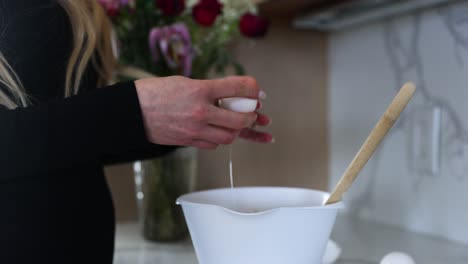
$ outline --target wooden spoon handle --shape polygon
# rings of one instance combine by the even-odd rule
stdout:
[[[341,200],[343,195],[352,184],[359,173],[371,157],[383,139],[394,124],[411,99],[415,92],[415,85],[410,82],[404,85],[401,89],[369,135],[359,151],[343,174],[331,195],[325,204],[330,204],[338,202]]]

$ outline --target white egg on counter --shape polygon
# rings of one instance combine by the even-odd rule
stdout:
[[[380,264],[415,264],[415,262],[413,258],[407,254],[402,252],[392,252],[388,254],[381,260]]]
[[[334,263],[338,260],[340,256],[342,251],[340,247],[337,244],[337,243],[331,240],[330,239],[327,245],[325,253],[323,257],[322,263],[325,264],[330,264]]]
[[[245,113],[253,112],[257,109],[258,100],[254,99],[244,98],[234,97],[232,98],[227,98],[220,100],[220,107],[236,112]]]

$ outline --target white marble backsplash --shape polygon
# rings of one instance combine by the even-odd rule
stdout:
[[[331,179],[330,186],[334,185],[374,125],[402,84],[407,81],[414,81],[418,88],[416,96],[366,167],[346,197],[349,213],[356,213],[360,217],[406,228],[410,230],[468,243],[468,3],[462,3],[391,19],[351,30],[335,33],[330,38],[329,60],[330,74],[329,118],[330,135],[330,167]]]

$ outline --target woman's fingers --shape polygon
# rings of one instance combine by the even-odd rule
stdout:
[[[238,113],[214,106],[209,108],[207,120],[209,124],[217,126],[231,129],[236,130],[240,130],[250,126],[256,122],[258,117],[257,113]]]
[[[235,76],[231,77],[206,81],[207,86],[212,100],[215,101],[219,99],[235,97],[239,97],[252,98],[256,99],[265,97],[265,93],[259,89],[257,82],[254,78],[250,77],[245,77]]]
[[[259,113],[258,112],[258,116],[256,121],[256,125],[265,126],[267,126],[271,124],[271,118],[270,118],[266,115]]]
[[[264,132],[257,131],[253,129],[249,128],[246,128],[241,131],[239,135],[241,138],[259,143],[272,143],[275,141],[274,140],[271,134]]]
[[[219,145],[228,145],[233,143],[239,133],[234,130],[232,130],[214,126],[210,125],[208,125],[200,132],[199,136],[199,140],[210,142]]]
[[[193,140],[192,145],[199,148],[206,149],[216,149],[220,145],[227,145],[232,144],[237,137],[239,133],[238,131],[227,129],[209,125],[209,126],[205,127],[199,135],[200,139]]]

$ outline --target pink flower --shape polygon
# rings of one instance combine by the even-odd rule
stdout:
[[[157,27],[152,29],[149,35],[149,43],[153,61],[158,62],[160,59],[160,54],[162,54],[168,66],[172,69],[178,69],[183,76],[190,77],[192,70],[192,63],[194,55],[189,31],[186,25],[182,23],[172,25],[163,27]]]

